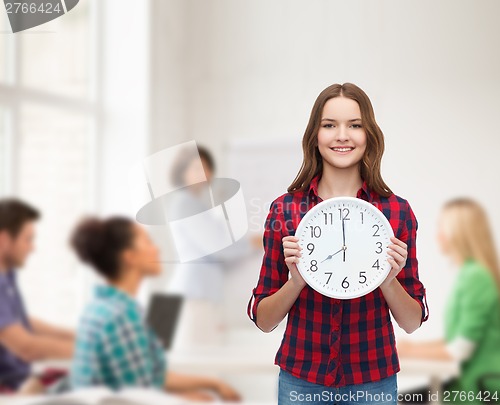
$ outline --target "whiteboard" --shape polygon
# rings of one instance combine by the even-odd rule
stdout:
[[[261,220],[262,229],[268,212],[270,203],[279,196],[287,192],[287,187],[291,184],[299,170],[302,162],[302,152],[301,139],[283,138],[274,139],[236,139],[229,141],[227,146],[228,166],[229,175],[240,182],[245,200],[247,204],[247,210],[252,230],[256,230],[254,224]]]
[[[270,203],[279,196],[287,192],[287,187],[291,184],[299,170],[302,162],[302,154],[301,139],[275,139],[231,139],[226,146],[227,168],[229,177],[233,178],[240,182],[247,209],[247,213],[249,224],[249,234],[263,234],[265,220],[269,211]],[[236,268],[226,273],[225,282],[225,318],[229,327],[246,327],[255,329],[246,314],[247,305],[252,289],[256,286],[262,261],[263,250],[239,262]]]

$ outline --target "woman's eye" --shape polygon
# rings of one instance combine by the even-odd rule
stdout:
[[[356,128],[361,128],[363,127],[359,124],[353,124],[353,127]]]
[[[333,126],[333,124],[324,124],[323,127],[326,128],[332,128]]]

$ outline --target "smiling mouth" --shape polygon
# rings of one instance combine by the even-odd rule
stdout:
[[[353,147],[333,147],[329,149],[333,150],[334,152],[341,153],[346,153],[350,152],[355,148]]]

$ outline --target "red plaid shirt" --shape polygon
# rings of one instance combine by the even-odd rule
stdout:
[[[306,285],[289,311],[285,334],[275,359],[276,364],[296,377],[318,384],[337,387],[379,380],[397,373],[400,369],[389,308],[379,287],[365,296],[353,299],[343,300],[326,297]],[[300,221],[307,211],[323,200],[318,196],[317,187],[321,175],[317,175],[311,182],[308,190],[284,194],[272,202],[266,221],[263,241],[265,250],[259,279],[248,306],[248,315],[256,323],[258,305],[261,300],[279,290],[288,280],[290,275],[283,256],[282,237],[294,234]],[[357,197],[372,203],[381,210],[390,222],[396,237],[408,245],[408,258],[405,266],[396,277],[407,292],[422,306],[422,322],[429,318],[424,287],[418,277],[418,263],[416,255],[416,241],[417,221],[407,200],[393,194],[386,198],[370,190],[364,181],[362,188],[358,190]]]

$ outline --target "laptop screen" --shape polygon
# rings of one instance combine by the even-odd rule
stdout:
[[[160,340],[166,350],[170,349],[172,345],[180,312],[182,306],[183,298],[181,295],[169,294],[154,294],[151,299],[147,316],[147,322]]]

